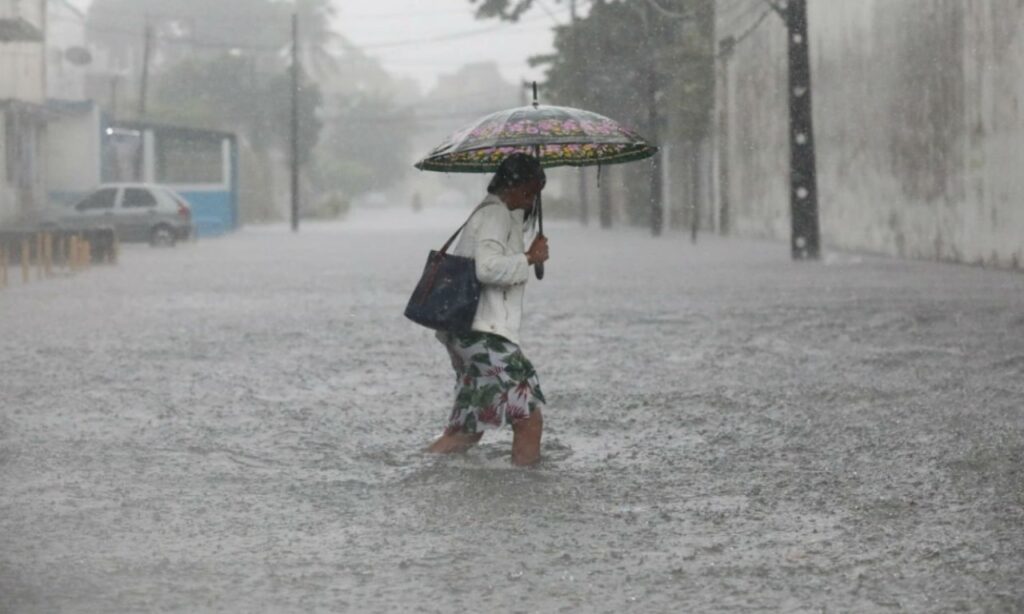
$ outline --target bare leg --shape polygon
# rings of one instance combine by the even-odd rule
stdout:
[[[462,433],[444,434],[431,445],[427,450],[427,452],[442,454],[447,454],[464,452],[479,442],[483,434],[482,432],[473,434]]]
[[[513,426],[512,463],[521,466],[533,465],[540,460],[540,448],[543,425],[543,420],[540,408],[536,410],[527,418],[516,422]]]

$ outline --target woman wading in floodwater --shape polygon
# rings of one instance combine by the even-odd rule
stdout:
[[[480,440],[484,430],[510,424],[513,430],[512,463],[529,466],[539,460],[543,420],[541,411],[545,402],[535,370],[518,346],[525,285],[529,278],[532,266],[548,259],[547,238],[537,236],[528,250],[524,251],[524,228],[533,213],[533,207],[547,180],[537,158],[519,153],[508,156],[501,164],[488,186],[488,195],[470,218],[452,254],[475,259],[476,275],[482,286],[480,299],[470,333],[438,332],[438,338],[447,348],[456,376],[456,397],[448,425],[443,435],[428,448],[429,452],[448,453],[465,451]]]

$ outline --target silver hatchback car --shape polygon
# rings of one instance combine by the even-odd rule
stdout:
[[[61,226],[67,226],[99,224],[112,226],[120,241],[147,241],[154,245],[174,245],[177,241],[188,239],[194,232],[191,216],[191,209],[186,200],[174,191],[160,185],[141,183],[120,183],[116,184],[104,184],[68,209],[63,209],[54,221]]]

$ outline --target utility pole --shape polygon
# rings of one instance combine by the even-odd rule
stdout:
[[[589,224],[589,199],[587,175],[583,167],[578,167],[578,172],[580,208],[580,223],[585,226]],[[581,60],[577,40],[579,34],[577,29],[578,17],[576,0],[569,0],[569,4],[571,25],[571,33],[573,44],[573,55],[576,61]]]
[[[110,108],[111,118],[116,119],[118,114],[118,88],[120,76],[116,74],[112,74],[110,84]]]
[[[718,157],[718,227],[720,235],[728,235],[731,231],[730,203],[729,152],[729,120],[730,108],[729,63],[732,57],[735,41],[734,36],[729,36],[719,42],[719,70],[716,84],[719,94],[716,98],[717,102],[717,117],[718,129],[716,133]]]
[[[144,117],[146,113],[149,74],[151,53],[154,31],[147,15],[144,36],[144,43],[140,92],[138,107],[138,112],[140,119]]]
[[[597,171],[598,181],[599,217],[601,228],[610,229],[613,225],[613,205],[609,185],[601,186],[601,179],[602,169],[599,164]],[[606,184],[609,180],[605,179]]]
[[[645,5],[641,17],[645,32],[647,55],[651,59],[646,65],[646,98],[645,102],[648,112],[648,135],[655,143],[659,142],[661,134],[661,116],[658,109],[657,91],[659,86],[658,71],[655,56],[655,48],[652,41],[655,35],[654,21],[656,17],[650,5]],[[656,155],[650,159],[651,166],[649,204],[649,216],[650,228],[652,236],[657,237],[663,233],[664,217],[662,197],[662,171],[660,157]]]
[[[691,243],[696,244],[698,239],[698,235],[701,221],[700,215],[701,195],[701,183],[702,171],[700,163],[701,161],[700,140],[693,138],[690,143],[691,191]]]
[[[791,251],[793,260],[819,259],[820,255],[820,238],[815,154],[813,130],[807,10],[807,0],[788,0],[783,12],[788,32],[788,73],[790,120],[790,196],[792,229],[791,238]]]
[[[292,13],[292,52],[291,75],[292,96],[291,105],[291,225],[293,232],[297,232],[299,228],[299,113],[298,105],[299,99],[299,64],[298,41],[298,13]]]

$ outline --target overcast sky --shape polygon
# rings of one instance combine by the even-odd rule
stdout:
[[[337,30],[380,61],[394,75],[415,77],[424,89],[432,87],[438,74],[451,72],[466,62],[488,60],[498,61],[502,74],[511,82],[542,77],[542,71],[528,67],[527,57],[552,52],[553,25],[568,22],[568,5],[550,0],[542,2],[550,11],[535,8],[514,25],[494,20],[480,21],[473,18],[474,6],[466,0],[335,0],[338,13]]]
[[[566,23],[568,19],[567,3],[553,0],[542,0],[516,25],[494,20],[480,21],[473,17],[475,6],[466,0],[333,0],[339,14],[336,29],[351,41],[363,47],[368,54],[379,59],[387,70],[395,75],[416,78],[424,92],[434,85],[438,74],[450,73],[464,63],[491,59],[498,63],[505,78],[511,82],[542,77],[542,70],[528,68],[527,57],[551,52],[553,36],[551,28],[557,23]],[[71,0],[80,8],[87,9],[90,0]]]

